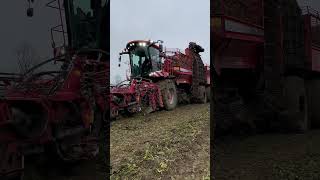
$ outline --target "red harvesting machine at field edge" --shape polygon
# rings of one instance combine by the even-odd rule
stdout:
[[[320,40],[320,17],[318,12],[308,7],[300,8],[295,0],[212,0],[211,7],[211,30],[213,35],[212,45],[214,73],[213,81],[214,91],[214,114],[216,125],[215,134],[220,135],[238,131],[259,131],[285,129],[297,132],[304,132],[310,128],[320,126],[319,106],[320,98],[319,94],[320,90]]]
[[[59,158],[59,162],[72,162],[87,159],[93,159],[101,149],[99,145],[102,140],[102,126],[106,124],[106,117],[109,106],[108,100],[109,86],[109,55],[106,50],[108,49],[107,13],[108,1],[98,0],[84,1],[62,0],[53,0],[46,5],[59,10],[61,24],[51,29],[52,36],[57,33],[63,41],[62,46],[57,46],[53,37],[54,55],[56,56],[33,67],[23,74],[9,74],[1,73],[0,82],[0,179],[19,179],[23,176],[24,164],[24,157],[31,154],[46,152],[51,152]],[[33,9],[27,9],[28,16],[33,16]]]
[[[149,113],[158,109],[163,108],[167,110],[171,110],[175,108],[178,102],[183,103],[194,101],[192,102],[206,103],[209,99],[210,87],[210,67],[205,65],[201,59],[200,52],[204,52],[203,48],[195,43],[190,42],[189,47],[185,49],[185,53],[182,53],[177,49],[171,51],[163,49],[162,41],[148,41],[139,40],[129,42],[123,52],[120,53],[119,62],[121,62],[121,55],[125,54],[129,55],[131,76],[127,80],[122,82],[111,88],[110,94],[111,96],[111,105],[110,107],[111,117],[116,117],[120,114],[130,114],[141,111],[145,113]]]

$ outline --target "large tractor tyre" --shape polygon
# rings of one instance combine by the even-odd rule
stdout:
[[[245,102],[243,98],[239,94],[237,88],[229,92],[223,88],[219,90],[214,89],[213,104],[214,120],[216,124],[215,136],[221,136],[233,134],[233,135],[246,134],[251,134],[256,132],[257,128],[256,121],[257,117],[253,109],[251,104]]]
[[[199,103],[203,104],[207,103],[207,94],[205,86],[200,86],[199,89],[199,96],[198,100],[199,98]]]
[[[220,89],[214,88],[213,105],[213,117],[215,124],[215,137],[218,137],[230,134],[235,120],[234,115],[230,108],[230,104],[234,101],[227,97],[228,96],[225,92],[224,89]]]
[[[308,106],[308,110],[310,123],[312,128],[314,127],[319,128],[320,126],[320,109],[319,111],[320,103],[320,79],[312,79],[314,80],[310,80],[305,84],[307,84],[307,88]]]
[[[211,91],[210,87],[211,86],[207,87],[206,88],[207,102],[210,102],[211,100]]]
[[[173,110],[177,105],[178,99],[177,95],[177,91],[176,86],[172,80],[165,80],[158,83],[158,86],[159,84],[161,90],[162,98],[164,104],[164,108],[167,110]]]
[[[284,79],[284,82],[283,93],[287,111],[286,112],[286,119],[284,119],[286,123],[285,126],[294,131],[299,132],[297,133],[302,133],[306,132],[309,128],[308,110],[305,83],[304,79],[301,78],[296,76],[289,76]]]
[[[110,116],[110,120],[112,121],[117,120],[117,119],[119,116],[119,110],[113,106],[115,106],[116,105],[111,105],[110,108],[110,113],[109,111]]]
[[[53,161],[57,161],[57,163],[61,163],[72,164],[77,163],[82,160],[93,159],[97,157],[99,153],[103,153],[104,147],[100,147],[106,138],[103,136],[107,133],[104,131],[106,122],[105,117],[107,112],[103,112],[98,108],[93,110],[93,114],[94,118],[89,131],[81,126],[77,125],[73,127],[63,124],[57,125],[54,129],[57,140],[51,144],[46,147],[46,149],[50,155],[54,158]],[[73,133],[65,136],[61,133],[66,129]],[[78,121],[80,116],[78,115],[82,114],[78,112],[72,116],[77,117]],[[66,114],[63,120],[66,120],[72,114]],[[72,110],[68,113],[75,112]],[[69,121],[73,121],[70,118]]]

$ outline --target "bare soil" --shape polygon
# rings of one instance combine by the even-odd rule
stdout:
[[[63,180],[105,180],[107,175],[107,170],[104,162],[103,161],[103,157],[101,153],[96,160],[76,162],[72,164],[60,163],[56,161],[52,158],[50,158],[46,155],[41,156],[29,157],[26,159],[24,179],[22,180],[58,180],[56,179]]]
[[[237,180],[239,179],[248,180],[315,180],[320,179],[320,130],[316,130],[303,134],[267,134],[248,137],[226,137],[222,139],[216,140],[214,156],[214,175],[216,180]]]
[[[129,118],[121,119],[114,121],[111,126],[111,141],[110,145],[111,157],[111,179],[188,179],[209,179],[210,175],[209,173],[210,157],[209,152],[210,142],[209,138],[210,126],[209,104],[194,104],[179,107],[172,111],[160,111],[152,113],[146,116],[138,115]]]

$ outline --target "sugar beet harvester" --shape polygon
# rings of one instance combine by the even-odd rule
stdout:
[[[106,122],[105,115],[109,116],[108,108],[109,78],[109,60],[107,38],[107,7],[108,1],[100,0],[83,1],[69,0],[54,0],[49,2],[47,6],[57,9],[60,16],[61,24],[51,29],[53,43],[54,53],[54,58],[45,61],[33,67],[23,74],[7,74],[1,73],[0,82],[0,179],[13,178],[21,179],[24,168],[24,157],[33,153],[51,152],[64,162],[72,162],[85,159],[93,159],[101,149],[99,145],[102,141],[102,127]],[[63,41],[62,45],[58,46],[55,40],[58,34]],[[27,9],[28,16],[33,16],[33,9]]]
[[[214,91],[214,119],[216,123],[215,133],[220,135],[238,131],[245,131],[286,130],[298,132],[304,132],[310,128],[320,125],[319,103],[320,81],[320,47],[320,17],[318,12],[308,7],[300,8],[295,0],[212,0],[211,7],[212,37],[212,45],[214,73],[213,81]]]
[[[150,41],[137,40],[129,42],[123,52],[120,53],[119,61],[121,62],[121,55],[129,55],[129,67],[131,75],[124,81],[111,88],[111,107],[110,111],[112,117],[116,117],[120,114],[130,114],[141,111],[147,113],[163,108],[167,110],[171,110],[175,108],[178,102],[191,102],[206,103],[209,99],[210,87],[210,67],[204,65],[199,53],[205,51],[202,47],[193,42],[189,43],[189,47],[185,49],[185,53],[181,53],[178,49],[171,51],[165,51],[160,40],[156,42]]]

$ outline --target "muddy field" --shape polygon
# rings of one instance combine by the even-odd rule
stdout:
[[[316,180],[320,179],[320,130],[312,131],[306,134],[267,134],[248,137],[228,137],[218,140],[216,144],[214,156],[215,162],[215,180],[231,180],[235,179],[254,180]]]
[[[148,116],[136,115],[130,118],[123,118],[113,122],[111,126],[111,141],[110,145],[111,151],[111,162],[112,170],[111,179],[202,179],[209,179],[209,156],[209,132],[210,128],[209,109],[209,104],[203,104],[201,105],[187,105],[179,107],[173,111],[161,111],[149,114]]]
[[[72,164],[57,163],[53,157],[49,158],[45,155],[41,156],[29,157],[26,158],[24,180],[102,180],[106,179],[107,173],[106,168],[106,164],[104,161],[104,157],[101,153],[96,160],[90,161],[77,162]]]

